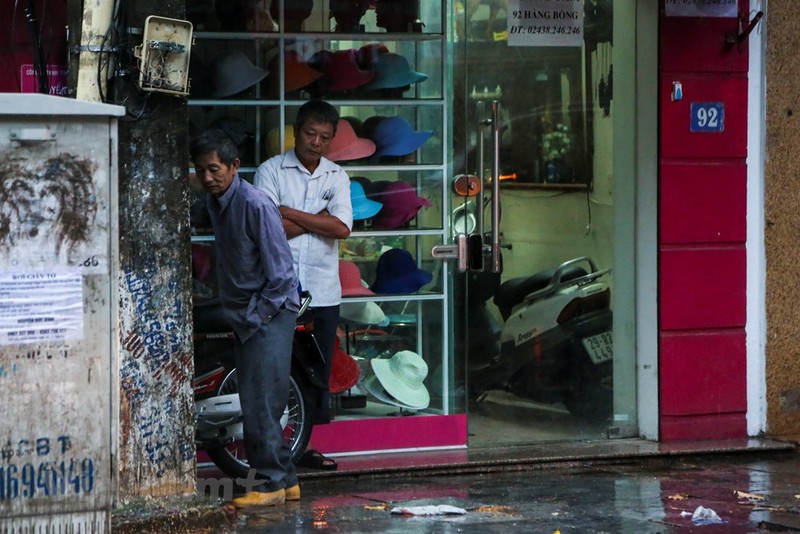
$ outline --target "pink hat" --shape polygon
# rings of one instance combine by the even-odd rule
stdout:
[[[415,217],[422,206],[432,206],[430,201],[422,197],[418,196],[413,186],[403,181],[396,181],[388,184],[382,191],[371,196],[373,200],[383,203],[383,207],[373,218],[374,229],[384,230],[393,229],[400,227]]]
[[[370,296],[375,293],[361,283],[361,275],[359,267],[353,261],[339,260],[339,275],[342,292],[342,296]]]
[[[359,159],[371,156],[376,151],[376,145],[372,140],[364,138],[358,137],[351,123],[345,119],[340,119],[337,126],[336,133],[330,145],[326,156],[329,160],[336,161],[346,161]]]

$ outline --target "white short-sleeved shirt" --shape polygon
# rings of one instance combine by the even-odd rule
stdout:
[[[325,209],[333,216],[342,221],[351,230],[353,218],[348,175],[340,166],[323,157],[313,175],[301,164],[292,149],[281,155],[275,156],[261,164],[258,168],[253,182],[256,187],[266,192],[278,206],[284,206],[315,214]],[[305,233],[289,240],[295,269],[303,289],[310,291],[312,298],[312,306],[333,306],[341,303],[341,288],[339,275],[338,240],[309,233]]]

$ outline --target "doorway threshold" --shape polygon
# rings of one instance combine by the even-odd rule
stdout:
[[[641,459],[716,454],[759,453],[789,451],[797,449],[797,443],[767,438],[746,438],[719,440],[706,440],[663,443],[635,438],[634,439],[570,442],[447,450],[424,450],[356,455],[329,455],[335,458],[339,466],[336,471],[318,471],[299,469],[297,474],[301,480],[309,481],[328,478],[360,476],[393,476],[400,473],[407,475],[419,474],[423,476],[440,473],[452,474],[490,472],[509,470],[531,470],[606,463],[623,463]]]

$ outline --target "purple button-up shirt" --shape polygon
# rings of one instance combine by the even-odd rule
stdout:
[[[295,313],[299,308],[298,283],[293,267],[293,261],[278,209],[270,198],[236,175],[228,190],[219,199],[209,195],[207,204],[215,234],[216,264],[220,298],[227,318],[240,340],[244,342],[257,331],[261,324],[269,321],[282,306]]]

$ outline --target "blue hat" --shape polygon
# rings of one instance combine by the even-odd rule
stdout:
[[[378,148],[372,157],[388,156],[405,156],[414,152],[432,136],[433,131],[414,131],[410,123],[403,117],[395,116],[393,117],[386,117],[379,121],[372,132],[371,137]]]
[[[374,58],[370,65],[371,70],[375,73],[375,77],[372,82],[364,86],[364,89],[374,89],[397,88],[404,87],[419,82],[424,81],[428,79],[428,75],[412,70],[408,61],[404,56],[394,53],[386,53],[378,55]]]
[[[367,198],[363,187],[360,182],[351,180],[350,185],[350,194],[354,220],[360,220],[372,218],[380,211],[383,205],[379,202]]]
[[[413,293],[432,281],[432,274],[417,267],[415,262],[409,251],[402,249],[393,248],[385,252],[379,257],[376,267],[376,279],[370,288],[376,293],[392,294],[399,293]]]

